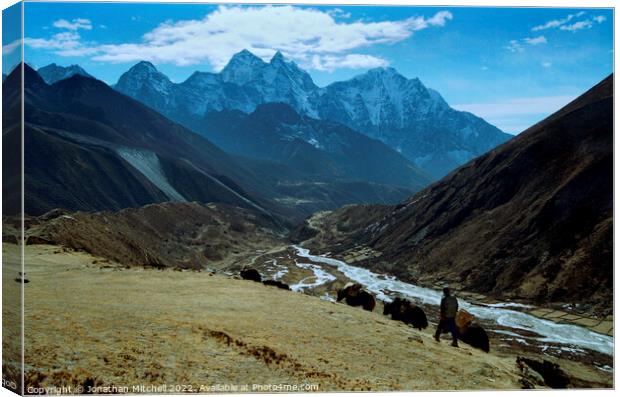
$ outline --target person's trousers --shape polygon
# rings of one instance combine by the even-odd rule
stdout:
[[[441,320],[440,319],[435,335],[437,339],[441,334],[444,331],[450,332],[454,341],[456,341],[458,337],[458,333],[455,321],[455,318],[445,318]]]

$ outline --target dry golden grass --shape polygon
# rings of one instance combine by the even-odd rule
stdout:
[[[446,340],[439,344],[432,340],[430,329],[420,332],[380,315],[298,293],[276,289],[248,281],[188,271],[125,269],[80,252],[68,252],[58,246],[26,246],[27,277],[25,314],[27,383],[43,386],[80,385],[86,386],[191,385],[195,391],[202,385],[231,384],[319,384],[319,390],[515,389],[520,386],[514,357],[487,354],[469,347],[451,348]],[[3,288],[14,289],[20,286],[6,270],[3,276]],[[17,257],[17,245],[3,244],[5,260]]]

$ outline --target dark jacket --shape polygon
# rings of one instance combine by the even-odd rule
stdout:
[[[444,296],[441,301],[440,314],[442,318],[455,318],[458,310],[458,302],[456,297],[452,296]]]

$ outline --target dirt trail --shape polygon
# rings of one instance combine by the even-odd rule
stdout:
[[[317,384],[320,390],[390,390],[515,389],[521,387],[514,357],[490,355],[466,346],[457,349],[451,348],[447,342],[435,344],[429,330],[418,331],[374,313],[255,283],[201,272],[164,270],[127,269],[83,253],[66,251],[58,246],[27,246],[27,273],[30,283],[26,285],[26,355],[28,379],[32,385],[53,386],[75,382],[85,385],[125,387],[144,385],[192,385],[193,390],[227,384]],[[17,257],[17,245],[3,244],[5,260]],[[18,287],[11,274],[3,274],[3,287],[13,289]]]

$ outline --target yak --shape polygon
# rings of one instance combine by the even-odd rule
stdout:
[[[286,290],[290,290],[290,289],[289,285],[277,280],[266,280],[262,282],[264,283],[263,284],[267,286],[274,286],[278,288]]]
[[[458,338],[467,344],[471,346],[482,350],[488,353],[490,350],[489,338],[485,330],[479,325],[474,323],[463,329],[459,329],[459,334]]]
[[[489,340],[487,333],[480,325],[474,322],[475,318],[470,313],[463,309],[462,309],[457,312],[455,320],[457,326],[458,338],[468,345],[482,350],[488,353],[490,349]]]
[[[375,307],[376,303],[374,296],[368,292],[362,289],[362,285],[357,283],[353,284],[349,282],[345,287],[339,290],[337,294],[337,301],[341,301],[344,299],[347,304],[351,306],[362,306],[364,310],[373,311]]]
[[[255,269],[253,268],[245,268],[241,270],[240,275],[242,279],[249,280],[257,282],[261,282],[262,280],[260,273]]]
[[[419,330],[427,328],[428,324],[427,318],[425,312],[419,307],[408,300],[397,297],[393,302],[385,304],[383,314],[386,315],[391,314],[392,320],[401,321],[407,324],[411,324],[415,328],[419,329]]]

